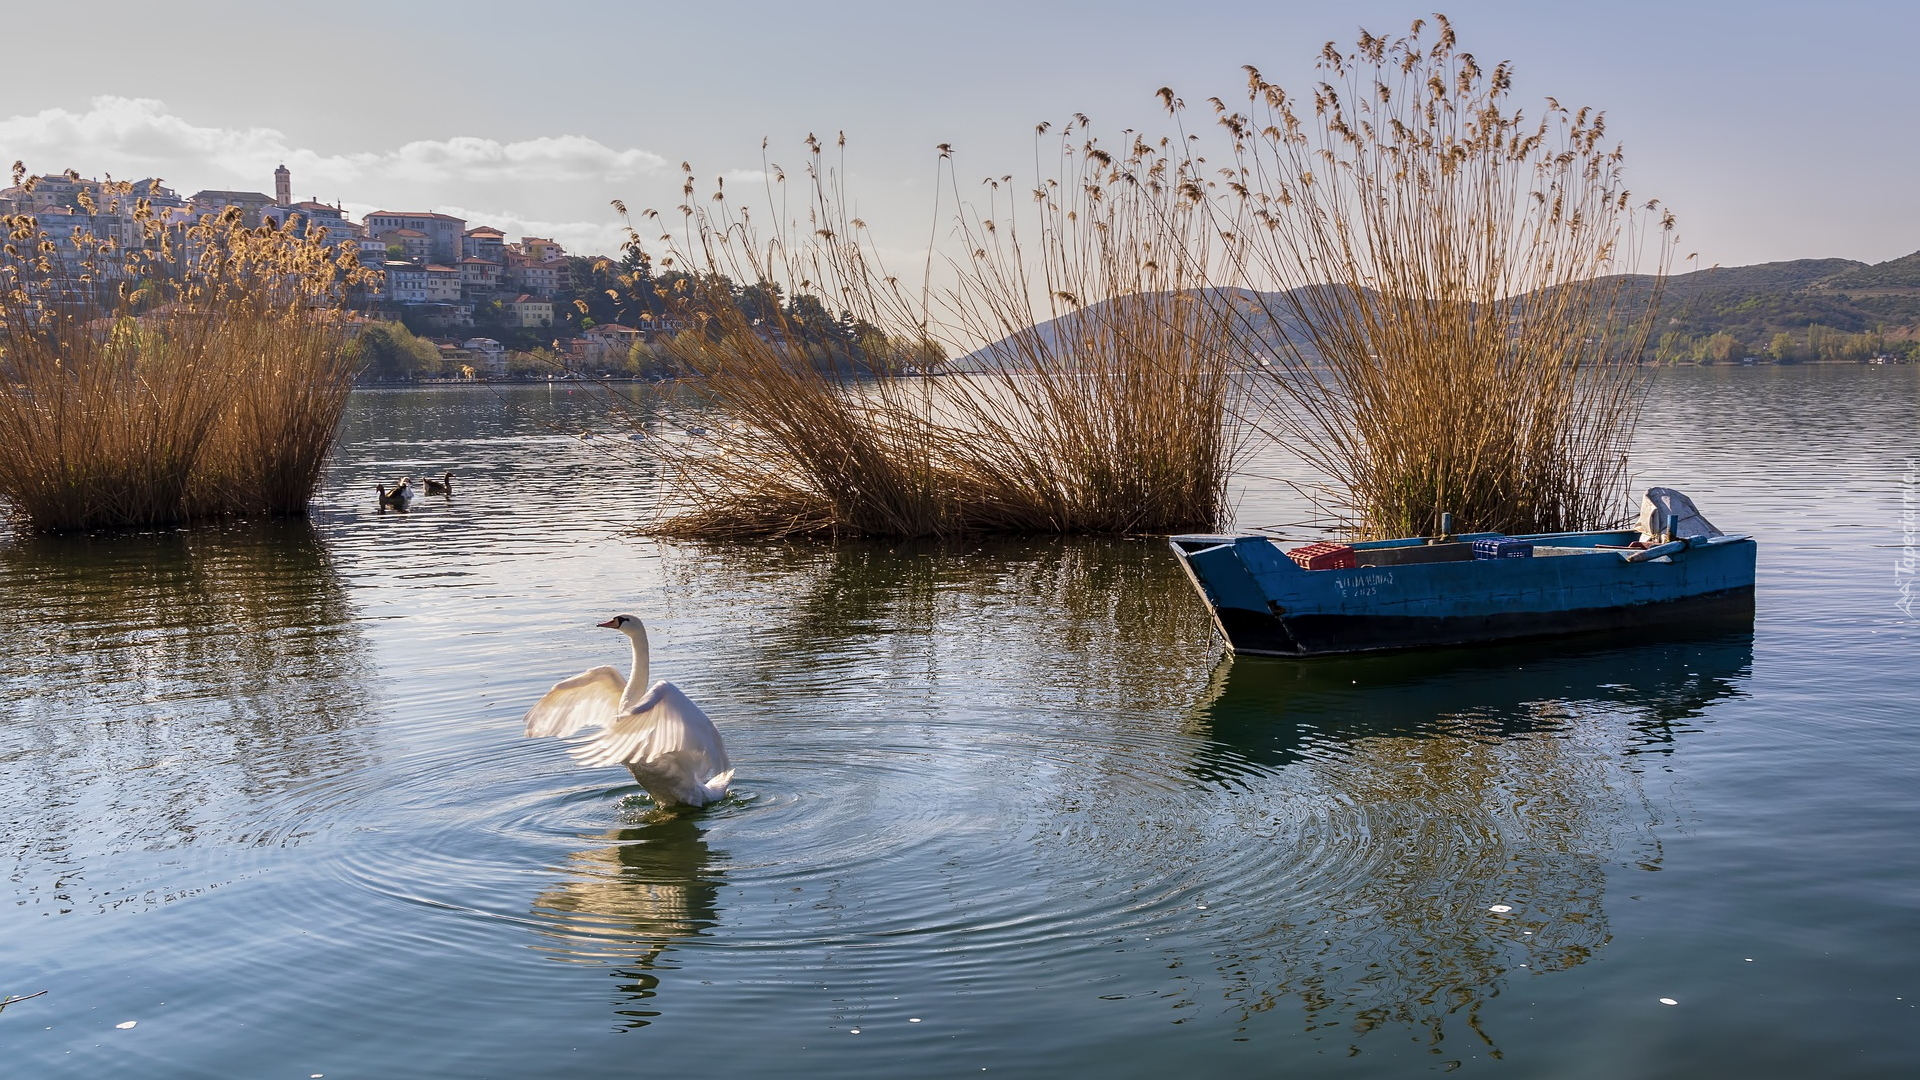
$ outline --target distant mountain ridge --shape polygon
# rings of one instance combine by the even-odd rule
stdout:
[[[1669,277],[1655,337],[1663,358],[1704,362],[1755,358],[1786,362],[1866,358],[1870,355],[1912,356],[1920,352],[1920,252],[1876,264],[1844,259],[1805,259],[1737,267],[1716,267]]]
[[[1915,253],[1875,265],[1856,264],[1856,268],[1845,271],[1817,283],[1816,287],[1831,291],[1848,292],[1896,290],[1910,290],[1920,294],[1920,251]]]
[[[1716,267],[1670,275],[1668,285],[1671,290],[1682,292],[1698,290],[1725,289],[1776,291],[1806,288],[1860,269],[1869,269],[1868,264],[1853,260],[1835,258],[1831,259],[1805,259],[1730,267]]]
[[[1920,359],[1920,252],[1876,264],[1842,258],[1793,260],[1732,267],[1715,267],[1668,276],[1661,299],[1659,318],[1645,358],[1690,362],[1729,362],[1753,358],[1781,362],[1891,355]],[[969,370],[1019,363],[1018,339],[1026,334],[1050,345],[1080,320],[1099,319],[1108,301],[1044,322],[1016,336],[958,359],[948,370]],[[1288,312],[1284,294],[1260,294],[1240,288],[1219,288],[1215,295],[1228,296],[1249,312],[1269,348],[1280,349],[1283,332],[1311,358],[1306,337],[1289,316],[1270,322],[1262,312]],[[1644,304],[1655,281],[1651,275],[1629,275],[1623,279]]]

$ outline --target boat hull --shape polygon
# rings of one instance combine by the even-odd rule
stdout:
[[[1532,537],[1551,554],[1534,558],[1368,565],[1364,561],[1421,554],[1410,540],[1356,548],[1362,566],[1336,570],[1302,570],[1264,536],[1184,536],[1172,538],[1173,548],[1214,615],[1217,626],[1233,650],[1242,654],[1301,657],[1444,646],[1669,625],[1676,622],[1751,623],[1756,546],[1744,537],[1693,541],[1668,555],[1636,563],[1605,543],[1628,540],[1628,534],[1607,532]]]

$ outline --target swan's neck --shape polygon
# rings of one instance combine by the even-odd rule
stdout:
[[[622,709],[631,709],[641,700],[649,687],[650,665],[648,640],[643,625],[629,632],[633,655],[632,670],[622,698]]]

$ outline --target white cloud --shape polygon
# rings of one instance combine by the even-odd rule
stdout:
[[[667,164],[659,155],[636,148],[618,149],[580,135],[547,136],[511,143],[473,136],[411,142],[393,150],[329,155],[293,146],[282,132],[271,128],[225,128],[198,126],[170,112],[161,100],[100,95],[84,113],[60,108],[0,120],[0,153],[46,172],[71,167],[87,173],[112,171],[128,179],[169,166],[221,173],[227,179],[269,183],[273,168],[283,162],[317,183],[346,184],[380,178],[439,183],[527,181],[635,180],[657,172]]]
[[[465,136],[442,141],[416,141],[390,153],[353,155],[349,160],[367,173],[387,172],[419,181],[448,182],[459,180],[564,181],[594,180],[611,181],[634,179],[659,171],[666,163],[657,155],[638,149],[617,150],[585,136],[565,135],[504,144],[494,140]]]
[[[500,227],[508,233],[549,236],[572,250],[616,252],[622,235],[606,200],[615,194],[638,195],[627,188],[665,176],[666,159],[644,149],[613,147],[586,136],[565,134],[508,142],[474,136],[409,142],[394,149],[327,154],[295,145],[282,131],[266,127],[226,128],[193,124],[156,99],[98,96],[82,111],[57,108],[0,119],[0,166],[19,159],[37,173],[73,168],[86,176],[112,175],[125,180],[158,175],[184,194],[205,188],[272,191],[273,169],[284,162],[292,171],[296,196],[347,200],[350,209],[432,209]],[[516,206],[512,213],[461,211],[459,201]],[[601,221],[567,220],[574,215],[601,215]]]
[[[158,168],[196,158],[221,174],[258,172],[258,163],[288,151],[281,133],[263,127],[240,130],[197,127],[167,112],[163,103],[149,99],[97,97],[85,113],[56,108],[28,116],[15,116],[0,121],[0,156],[25,162],[33,171],[46,172],[72,167],[87,175],[106,173],[132,178],[158,172]],[[269,179],[275,160],[265,166]]]

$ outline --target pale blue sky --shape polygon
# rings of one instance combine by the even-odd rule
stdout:
[[[1030,169],[1032,125],[1083,110],[1109,128],[1157,121],[1153,90],[1169,83],[1190,102],[1237,93],[1244,62],[1288,86],[1305,87],[1322,41],[1350,42],[1358,26],[1397,33],[1432,4],[1241,2],[1068,4],[987,0],[961,5],[868,2],[538,3],[343,0],[309,7],[178,0],[162,5],[95,0],[81,14],[49,4],[6,15],[10,75],[0,106],[0,155],[45,170],[164,176],[179,187],[271,187],[271,167],[283,156],[294,169],[296,194],[343,200],[353,209],[449,209],[582,245],[610,243],[608,198],[661,207],[677,201],[677,163],[689,159],[703,175],[758,167],[762,136],[774,140],[773,160],[792,165],[807,132],[847,131],[859,209],[884,238],[906,247],[927,233],[935,143],[953,142],[963,178]],[[1447,5],[1464,46],[1485,61],[1514,60],[1519,94],[1601,106],[1627,150],[1635,193],[1660,196],[1680,214],[1684,248],[1723,265],[1825,255],[1879,261],[1920,249],[1917,38],[1920,3],[1570,3],[1463,0]]]

